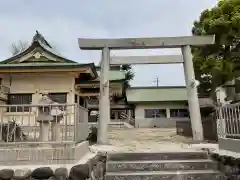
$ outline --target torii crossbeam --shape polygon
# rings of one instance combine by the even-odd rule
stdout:
[[[179,63],[183,62],[184,66],[185,81],[187,87],[188,101],[193,135],[193,139],[197,141],[203,141],[203,130],[198,99],[196,83],[195,82],[195,76],[193,66],[191,50],[190,46],[201,46],[215,43],[215,36],[185,36],[183,37],[162,37],[140,38],[133,38],[111,39],[93,39],[79,38],[78,41],[80,49],[87,50],[102,50],[102,59],[100,79],[100,101],[99,106],[100,114],[98,136],[98,143],[103,144],[107,144],[108,142],[107,134],[108,130],[108,123],[110,120],[110,111],[109,88],[109,79],[108,75],[110,63],[113,64],[158,64]],[[168,56],[155,57],[148,56],[145,60],[139,56],[139,60],[135,57],[114,57],[110,61],[110,49],[153,49],[155,48],[181,48],[182,52],[182,56]]]

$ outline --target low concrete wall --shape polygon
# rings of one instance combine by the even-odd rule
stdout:
[[[218,141],[219,145],[219,149],[222,150],[230,151],[236,153],[240,153],[240,139],[236,139],[224,138],[219,138]]]
[[[202,122],[203,124],[203,131],[205,140],[211,140],[216,141],[217,139],[217,129],[216,122],[211,120],[207,120]],[[192,131],[191,122],[189,121],[178,121],[176,122],[177,134],[189,137],[192,137]]]
[[[176,126],[176,122],[188,122],[189,120],[189,118],[156,118],[152,119],[144,118],[146,119],[136,118],[135,123],[135,127],[142,128],[155,128],[153,127],[160,128],[175,128]]]
[[[89,152],[89,143],[88,141],[84,141],[80,143],[79,143],[75,146],[74,151],[75,151],[74,154],[75,163],[78,161],[85,155]]]
[[[27,149],[26,144],[24,148],[14,146],[10,147],[7,147],[0,149],[0,165],[10,166],[15,165],[28,165],[32,164],[36,165],[47,164],[70,164],[75,163],[85,155],[89,150],[88,145],[90,144],[86,141],[85,141],[76,145],[73,143],[63,144],[62,147],[59,143],[58,145],[52,144],[45,144],[47,143],[42,144],[37,147],[28,147]]]

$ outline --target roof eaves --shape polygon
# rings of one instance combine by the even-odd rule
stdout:
[[[131,89],[177,89],[180,88],[178,89],[186,88],[186,86],[157,86],[159,87],[153,86],[134,86],[136,87],[131,87],[127,88],[130,90]]]
[[[63,60],[69,63],[77,63],[77,62],[70,60],[65,57],[64,57],[57,52],[55,51],[51,48],[50,48],[42,43],[38,41],[36,41],[43,49],[53,55],[62,59],[65,59]]]
[[[86,64],[70,63],[38,63],[40,64],[36,63],[21,63],[17,64],[0,64],[0,68],[5,69],[9,68],[8,69],[25,68],[50,68],[54,67],[63,68],[71,68],[88,67],[92,65],[90,64]]]
[[[91,69],[91,70],[94,75],[93,79],[96,79],[98,76],[98,74],[94,63],[90,63],[89,65]]]
[[[0,62],[0,64],[6,64],[10,63],[10,62],[15,60],[15,59],[19,58],[29,52],[35,48],[36,44],[36,43],[37,42],[33,43],[27,48],[23,51],[18,53],[19,54],[16,54],[9,58]]]
[[[81,84],[92,84],[99,83],[99,81],[97,80],[92,80],[90,81],[81,81]],[[112,83],[123,83],[126,81],[124,80],[108,80]]]
[[[70,60],[62,56],[58,53],[54,51],[49,47],[40,42],[41,41],[35,40],[37,41],[33,41],[30,46],[23,51],[7,59],[0,62],[0,64],[5,64],[10,63],[16,59],[21,57],[22,56],[23,56],[28,53],[39,45],[42,48],[49,53],[59,58],[64,59],[65,62],[70,63],[77,63],[77,62]]]

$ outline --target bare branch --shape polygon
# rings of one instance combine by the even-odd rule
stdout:
[[[12,55],[15,55],[21,52],[22,52],[27,49],[28,45],[28,42],[22,41],[18,41],[17,43],[13,43],[11,46],[11,49]]]

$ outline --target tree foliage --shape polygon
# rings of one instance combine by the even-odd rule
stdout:
[[[215,44],[202,47],[192,47],[194,65],[196,78],[200,82],[199,91],[200,95],[211,95],[211,90],[215,90],[216,87],[223,84],[232,79],[239,76],[240,58],[240,0],[220,0],[216,6],[211,9],[207,9],[202,12],[200,16],[199,20],[195,21],[192,30],[192,35],[215,35]]]
[[[11,46],[11,51],[12,55],[15,55],[23,51],[28,47],[28,43],[24,41],[18,41],[17,43],[13,43]]]
[[[132,69],[132,66],[130,65],[125,64],[127,65],[122,65],[121,68],[122,71],[125,71],[126,81],[125,83],[126,87],[130,87],[130,81],[133,80],[135,74],[134,73]]]

